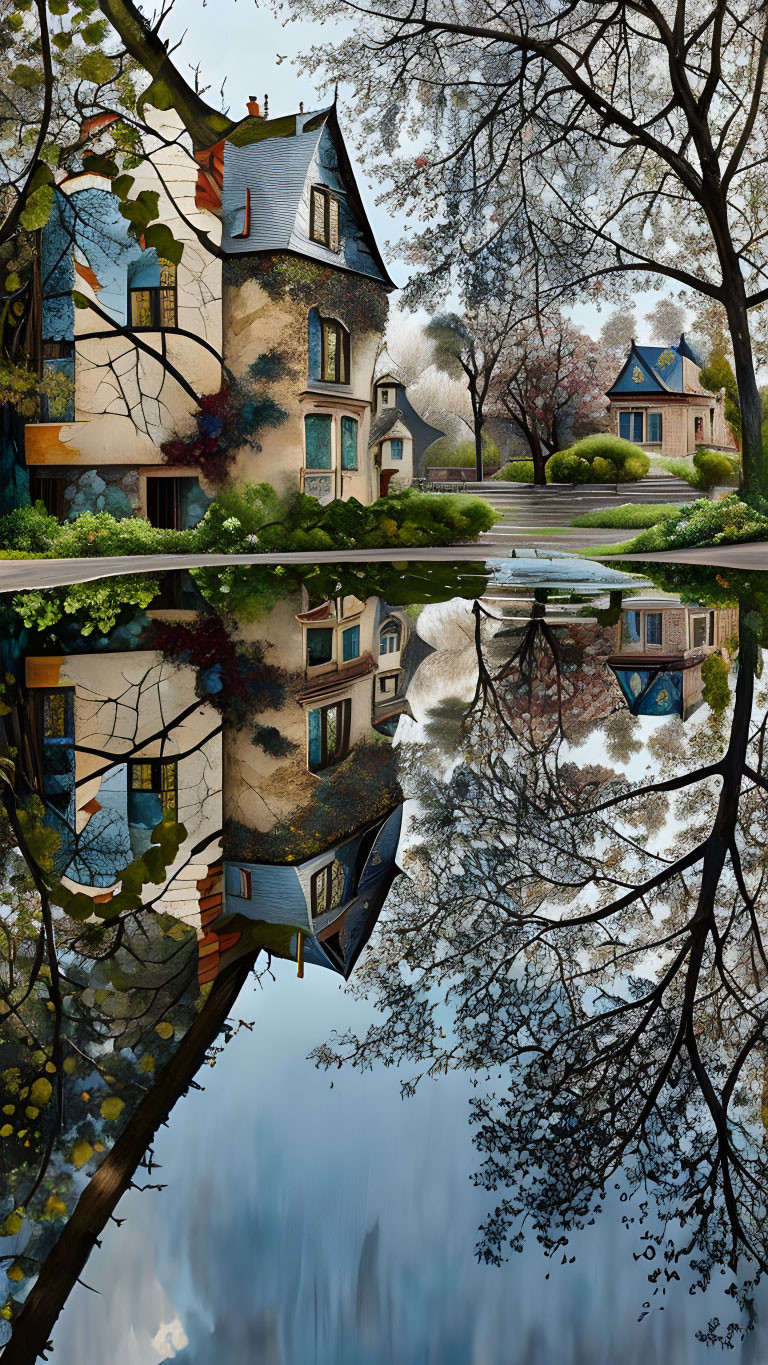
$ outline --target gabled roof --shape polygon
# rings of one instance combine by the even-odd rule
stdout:
[[[682,363],[675,352],[667,347],[638,347],[633,341],[627,358],[617,378],[607,392],[608,396],[621,394],[662,393],[678,391],[668,383],[677,362],[680,369],[680,376],[682,381]],[[671,362],[662,366],[658,364],[659,360],[665,353],[672,356]]]
[[[237,125],[225,139],[222,197],[222,249],[230,255],[285,250],[377,279],[388,288],[394,288],[377,246],[354,175],[333,104],[329,109],[268,120],[250,116]],[[339,195],[341,251],[335,252],[309,238],[309,190],[313,182],[334,190]]]
[[[371,423],[370,431],[369,448],[377,444],[396,423],[403,420],[403,415],[400,409],[396,407],[387,407],[377,414]]]
[[[639,346],[633,341],[626,361],[619,375],[607,392],[608,396],[662,392],[677,394],[707,392],[701,388],[691,387],[690,369],[686,383],[685,360],[692,362],[699,370],[702,366],[702,360],[691,347],[682,332],[679,343],[671,346]]]

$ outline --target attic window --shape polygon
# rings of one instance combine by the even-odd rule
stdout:
[[[339,201],[336,195],[324,188],[313,186],[311,190],[310,207],[310,240],[322,245],[335,252],[339,251]]]

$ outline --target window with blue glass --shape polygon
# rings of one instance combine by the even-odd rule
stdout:
[[[643,412],[627,410],[619,413],[619,434],[621,438],[636,443],[642,443],[643,437]]]
[[[394,461],[401,461],[403,457],[403,440],[398,438],[390,440],[390,458]]]
[[[648,441],[651,443],[661,443],[662,437],[662,417],[661,413],[650,413],[648,417]]]
[[[348,661],[359,657],[360,651],[360,633],[359,626],[356,625],[343,630],[343,660]]]
[[[344,415],[341,420],[341,440],[342,470],[356,470],[358,466],[358,423],[356,419]]]
[[[645,618],[646,645],[661,645],[662,641],[662,614],[659,612],[647,612]]]
[[[311,667],[331,662],[333,657],[333,628],[313,628],[307,630],[307,665]]]
[[[305,418],[305,428],[306,468],[313,469],[330,470],[332,466],[332,417],[328,414],[308,414]]]
[[[347,699],[327,706],[312,709],[308,713],[308,766],[311,771],[318,771],[335,763],[345,756],[349,746],[349,735],[351,708],[351,701]]]

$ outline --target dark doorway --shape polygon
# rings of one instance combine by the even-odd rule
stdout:
[[[61,520],[64,515],[64,479],[39,472],[35,469],[29,469],[29,495],[31,504],[41,501],[44,505],[47,512]]]

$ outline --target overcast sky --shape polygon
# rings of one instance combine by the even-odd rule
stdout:
[[[202,81],[210,86],[207,96],[212,104],[221,104],[218,91],[224,81],[224,105],[234,117],[245,115],[248,96],[255,94],[261,103],[268,93],[270,118],[297,110],[301,100],[307,109],[321,107],[333,96],[320,94],[312,78],[300,73],[300,54],[339,31],[333,23],[296,22],[283,25],[274,18],[269,7],[250,0],[178,0],[164,30],[175,40],[185,33],[181,49],[175,55],[180,67],[200,65]],[[400,238],[405,220],[393,218],[384,205],[375,204],[384,187],[372,179],[358,160],[356,164],[359,181],[377,238],[395,282],[401,287],[407,279],[407,269],[389,244]],[[568,310],[575,320],[596,336],[607,312],[598,313],[592,304],[580,304]],[[355,123],[354,112],[340,90],[342,128],[354,159]],[[650,292],[638,296],[638,341],[652,341],[642,318],[660,295]]]

